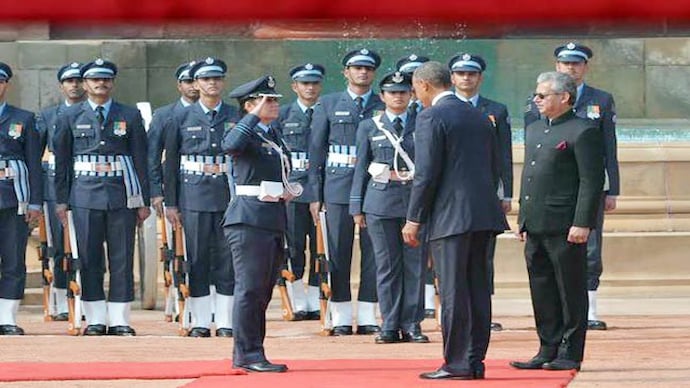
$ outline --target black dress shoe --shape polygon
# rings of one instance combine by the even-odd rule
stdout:
[[[268,361],[259,362],[238,366],[242,369],[251,372],[272,372],[276,373],[285,372],[288,370],[287,366],[284,364],[274,364]]]
[[[439,379],[462,380],[474,380],[474,373],[462,374],[454,374],[446,371],[442,369],[435,370],[437,371],[423,373],[418,376],[422,379]]]
[[[430,342],[428,336],[422,334],[421,330],[414,330],[416,331],[404,332],[402,334],[402,342],[423,343],[428,343]]]
[[[607,325],[604,321],[598,320],[589,320],[587,326],[588,330],[607,330]]]
[[[396,343],[401,341],[398,330],[383,330],[377,337],[376,335],[375,342],[377,344],[381,344]]]
[[[543,365],[553,360],[553,358],[548,358],[540,356],[536,356],[529,360],[525,362],[519,361],[511,361],[510,364],[513,367],[519,369],[542,369]]]
[[[307,320],[320,320],[320,311],[309,311],[308,313],[307,311],[304,319]]]
[[[352,326],[335,326],[332,331],[332,335],[335,336],[339,336],[352,335],[353,333]]]
[[[490,325],[491,331],[502,331],[503,329],[503,325],[497,322],[491,322],[491,327]]]
[[[112,326],[108,327],[108,335],[121,336],[135,336],[136,334],[135,330],[131,327],[126,325],[120,325],[116,326]]]
[[[548,370],[575,370],[579,371],[581,366],[580,362],[564,359],[560,359],[558,358],[554,360],[543,364],[543,369]]]
[[[95,324],[93,325],[88,325],[84,330],[83,335],[86,336],[101,336],[106,334],[106,326],[101,324]]]
[[[69,317],[68,313],[60,313],[53,316],[52,315],[52,320],[55,321],[66,321],[70,318]]]
[[[485,379],[485,365],[482,363],[473,366],[473,376],[475,380],[481,379]]]
[[[24,330],[21,328],[15,325],[0,325],[0,335],[24,335]]]
[[[293,317],[292,321],[301,321],[305,319],[307,313],[304,311],[297,311],[293,312]]]
[[[356,334],[361,335],[369,335],[373,334],[378,333],[382,330],[380,328],[378,325],[358,325],[356,332]]]
[[[191,337],[202,338],[206,338],[211,336],[211,332],[210,329],[201,327],[194,327],[188,332],[188,336]]]
[[[433,309],[425,309],[425,310],[424,314],[425,318],[435,318],[435,310]]]
[[[218,328],[215,333],[217,337],[224,337],[229,338],[233,337],[233,329],[229,328]]]

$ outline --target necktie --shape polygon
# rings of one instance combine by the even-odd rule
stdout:
[[[357,107],[358,113],[361,113],[363,110],[363,99],[361,96],[357,96],[354,100]]]
[[[396,117],[393,122],[393,126],[396,131],[398,136],[400,136],[401,135],[403,131],[403,127],[401,118],[400,117]]]
[[[305,114],[307,119],[306,125],[307,123],[307,127],[310,127],[312,120],[313,112],[313,108],[310,107],[305,110]]]
[[[96,110],[97,119],[100,125],[104,125],[103,124],[105,120],[104,111],[104,107],[102,106],[98,106],[97,105]]]
[[[210,110],[207,114],[209,118],[209,119],[212,123],[215,117],[217,112],[214,110]]]

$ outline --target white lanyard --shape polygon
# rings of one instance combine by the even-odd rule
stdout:
[[[297,182],[289,182],[288,178],[291,171],[290,160],[279,145],[263,136],[263,134],[257,132],[257,135],[265,142],[276,152],[279,154],[281,162],[281,175],[283,184],[285,188],[291,195],[295,197],[299,197],[303,192],[303,188],[301,184]]]
[[[401,180],[407,181],[413,179],[415,171],[414,163],[401,145],[403,140],[403,136],[398,137],[398,136],[385,129],[381,120],[382,115],[379,115],[372,118],[379,130],[383,132],[384,134],[394,147],[395,151],[393,162],[393,167],[396,174]],[[405,172],[400,172],[398,166],[398,155],[403,159],[409,171]]]

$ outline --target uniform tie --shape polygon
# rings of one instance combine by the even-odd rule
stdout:
[[[396,131],[397,135],[399,136],[401,135],[403,131],[403,127],[401,118],[398,115],[393,121],[393,126]]]
[[[359,96],[357,96],[354,100],[359,114],[360,113],[362,112],[364,107],[363,104],[364,100],[363,97]]]
[[[313,109],[312,107],[308,107],[305,111],[305,115],[307,119],[307,123],[306,121],[307,127],[310,127],[312,120],[313,113]]]
[[[211,110],[207,112],[207,116],[208,115],[210,121],[213,122],[214,119],[217,113],[215,110]]]
[[[104,107],[99,105],[100,106],[97,106],[95,110],[96,110],[97,119],[100,125],[104,125],[103,124],[105,120],[104,111],[105,110]]]

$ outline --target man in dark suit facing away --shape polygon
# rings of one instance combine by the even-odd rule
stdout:
[[[603,137],[595,122],[576,116],[573,107],[576,96],[576,83],[571,76],[556,71],[539,74],[533,99],[543,118],[526,127],[525,160],[522,176],[518,222],[520,239],[526,241],[525,254],[537,331],[540,341],[539,353],[527,362],[514,361],[510,364],[517,369],[579,370],[583,356],[587,324],[588,303],[586,282],[587,274],[586,244],[591,230],[595,227],[604,176]]]
[[[420,243],[417,236],[421,224],[427,224],[431,252],[439,279],[439,290],[441,298],[444,363],[438,370],[419,375],[424,379],[458,379],[467,380],[484,378],[484,361],[490,337],[491,300],[487,272],[487,252],[490,236],[508,229],[496,192],[496,185],[499,171],[497,146],[492,124],[482,112],[461,101],[448,90],[451,86],[450,73],[447,67],[437,62],[427,62],[414,71],[413,84],[418,98],[426,108],[418,114],[415,144],[416,154],[416,169],[406,223],[402,231],[405,242],[413,247]]]

